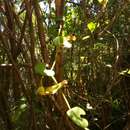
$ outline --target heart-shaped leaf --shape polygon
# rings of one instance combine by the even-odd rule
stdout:
[[[34,66],[36,67],[34,68],[36,73],[42,75],[44,75],[45,66],[46,65],[42,63],[38,63]]]
[[[81,117],[81,115],[86,115],[86,113],[82,108],[75,106],[77,107],[74,107],[71,109],[67,111],[67,114],[70,119],[77,125],[82,128],[86,129],[87,130],[88,128],[87,129],[88,125],[88,121],[84,118]]]
[[[68,83],[67,80],[63,80],[62,82],[58,83],[46,88],[46,92],[45,90],[46,95],[50,94],[54,94],[65,85]]]
[[[55,84],[51,86],[45,88],[42,86],[40,86],[37,90],[37,94],[41,95],[41,96],[45,95],[43,96],[48,95],[55,94],[58,90],[68,83],[67,80],[63,80],[62,82]]]
[[[92,32],[96,29],[96,23],[92,22],[91,22],[87,24],[88,29]]]

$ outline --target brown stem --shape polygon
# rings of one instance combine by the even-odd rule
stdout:
[[[38,2],[38,0],[34,0],[32,1],[34,8],[34,9],[36,16],[37,20],[38,34],[40,42],[41,48],[41,52],[43,59],[46,64],[49,64],[49,55],[46,44],[45,39],[44,28],[42,18],[42,16]]]

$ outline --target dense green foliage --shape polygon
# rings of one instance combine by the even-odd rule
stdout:
[[[130,129],[130,56],[130,0],[46,0],[1,0],[0,3],[0,130],[67,130],[78,130],[82,129],[97,130],[126,130]]]

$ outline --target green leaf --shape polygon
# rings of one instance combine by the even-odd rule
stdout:
[[[92,22],[91,22],[87,24],[88,29],[92,32],[96,29],[96,23]]]
[[[61,88],[68,83],[66,80],[63,80],[62,82],[55,84],[51,86],[46,87],[46,88],[42,86],[40,86],[37,90],[37,94],[41,95],[41,96],[45,95],[49,95],[54,94]]]
[[[11,120],[15,123],[19,120],[20,120],[21,117],[24,112],[26,112],[27,108],[26,99],[22,100],[24,99],[20,100],[20,103],[18,107],[17,105],[17,108],[12,111]]]
[[[128,69],[127,74],[130,74],[130,69]]]
[[[55,46],[59,46],[63,45],[64,37],[62,36],[57,36],[53,41],[53,42]]]
[[[15,111],[15,112],[11,117],[12,122],[17,122],[19,119],[22,113],[22,111],[18,110]]]
[[[127,69],[122,71],[118,74],[122,75],[129,74],[130,76],[130,69]]]
[[[44,75],[45,65],[46,64],[41,63],[37,63],[35,66],[35,71],[37,74]]]
[[[81,115],[86,115],[86,113],[82,108],[78,107],[73,107],[73,108],[67,111],[67,114],[70,119],[77,125],[82,128],[86,129],[87,130],[88,125],[88,121],[84,118],[81,117]]]

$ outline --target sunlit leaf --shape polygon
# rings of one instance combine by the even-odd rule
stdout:
[[[35,66],[35,71],[37,74],[44,75],[45,65],[46,64],[41,63],[37,63]]]
[[[130,74],[130,68],[127,72],[127,74]]]
[[[106,67],[111,68],[112,68],[112,65],[110,64],[106,64]]]
[[[91,37],[88,35],[84,37],[83,36],[82,40],[85,40]]]
[[[55,46],[59,46],[63,45],[64,37],[62,36],[57,36],[53,41],[53,42]]]
[[[110,20],[103,21],[105,22],[105,24],[109,24]]]
[[[63,44],[65,48],[71,48],[72,46],[72,44],[66,40],[64,40]]]
[[[98,0],[99,3],[102,4],[103,7],[105,8],[108,2],[108,0]]]
[[[89,104],[91,103],[86,103],[86,107],[89,111],[90,110],[94,108]]]
[[[45,88],[42,86],[37,89],[37,94],[42,96],[45,95],[49,95],[54,94],[61,88],[68,83],[67,80],[63,80],[62,82],[56,84]]]
[[[103,3],[107,3],[109,1],[107,0],[98,0],[98,2],[102,4]]]
[[[61,88],[68,83],[66,80],[63,80],[63,81],[59,83],[46,88],[45,93],[46,95],[50,94],[54,94]]]
[[[70,119],[77,125],[82,128],[86,129],[87,130],[88,125],[88,121],[84,118],[81,117],[81,115],[86,115],[86,113],[82,108],[78,107],[73,107],[73,108],[67,111],[67,114]]]
[[[73,40],[71,41],[76,41],[77,38],[74,34],[71,39]]]
[[[91,22],[87,24],[88,29],[92,32],[96,29],[96,23],[92,22]]]
[[[98,0],[99,3],[101,3],[105,0]]]
[[[90,130],[88,128],[84,128],[86,130]]]
[[[93,2],[93,0],[89,0],[89,3],[87,4],[91,5]]]
[[[55,74],[55,72],[53,70],[49,69],[45,69],[44,72],[47,76],[54,76]]]
[[[80,62],[83,62],[85,60],[85,56],[80,56]]]
[[[45,88],[42,86],[40,86],[37,90],[37,94],[40,95],[44,95],[45,93]]]
[[[23,103],[25,104],[21,104],[20,107],[20,109],[25,109],[27,106],[27,104]]]
[[[25,99],[27,98],[23,97],[19,100],[25,102],[27,100]]]
[[[119,73],[121,75],[130,74],[130,69],[127,69],[122,71]]]
[[[73,34],[66,36],[66,39],[69,41],[76,41],[77,37]]]
[[[124,70],[119,73],[121,75],[125,75],[127,71],[128,70]]]

